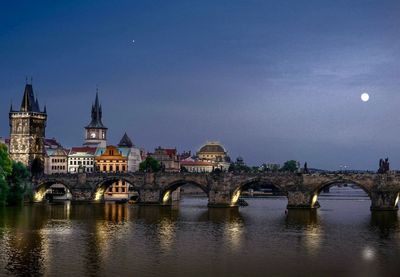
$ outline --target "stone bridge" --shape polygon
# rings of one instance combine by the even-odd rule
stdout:
[[[139,194],[139,204],[171,205],[171,192],[186,184],[192,184],[202,189],[208,197],[208,207],[236,207],[241,192],[257,182],[274,186],[287,196],[288,202],[287,208],[317,208],[317,201],[319,193],[324,189],[336,184],[353,184],[358,186],[368,194],[371,200],[371,210],[397,210],[397,203],[399,199],[400,185],[400,174],[394,173],[379,174],[371,173],[326,173],[312,174],[290,173],[232,173],[228,172],[212,173],[118,173],[62,174],[47,175],[34,179],[35,201],[42,201],[46,190],[53,184],[62,184],[70,190],[74,201],[86,201],[101,202],[106,189],[118,180],[127,181]]]

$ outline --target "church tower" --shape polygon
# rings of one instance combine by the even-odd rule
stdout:
[[[103,125],[102,120],[102,108],[99,102],[98,96],[98,92],[96,92],[95,102],[92,106],[91,113],[91,120],[90,124],[85,127],[85,141],[84,145],[88,146],[99,147],[106,147],[107,143],[107,132],[108,128]]]
[[[44,144],[45,140],[45,132],[47,117],[46,106],[41,112],[38,100],[34,95],[32,84],[26,84],[21,106],[19,111],[14,111],[11,104],[9,115],[10,133],[10,138],[9,151],[11,159],[15,161],[20,162],[30,167],[35,159],[38,159],[43,166],[44,162],[45,150]]]

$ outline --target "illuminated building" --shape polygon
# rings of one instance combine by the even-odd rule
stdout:
[[[108,146],[105,148],[98,148],[96,152],[96,156],[95,158],[97,170],[101,172],[128,172],[128,162],[129,148],[118,148],[114,146]],[[129,184],[121,180],[114,183],[105,191],[104,196],[105,200],[129,199]]]
[[[229,169],[230,163],[230,158],[227,153],[227,152],[223,146],[218,142],[206,142],[206,144],[202,146],[196,154],[196,161],[206,163],[213,164],[214,168],[215,169],[219,169],[223,171],[227,171]]]
[[[68,151],[60,147],[61,148],[54,149],[50,148],[46,149],[45,161],[44,166],[44,173],[46,174],[63,173],[67,173],[68,171]]]
[[[95,171],[94,165],[96,148],[90,147],[72,147],[68,155],[68,173],[91,173]]]
[[[47,116],[46,107],[41,111],[38,100],[34,95],[32,84],[26,84],[23,99],[19,111],[14,111],[11,104],[9,115],[10,133],[9,153],[12,160],[22,163],[30,167],[35,159],[44,166],[45,149],[44,145]]]

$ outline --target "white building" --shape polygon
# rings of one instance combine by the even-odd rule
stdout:
[[[92,147],[73,147],[70,151],[68,157],[68,173],[74,173],[83,172],[90,173],[95,171],[95,156],[96,148]]]
[[[139,171],[139,166],[142,161],[141,149],[135,147],[131,140],[126,133],[125,133],[118,145],[119,149],[122,154],[128,158],[128,172],[135,172]]]
[[[68,172],[68,151],[62,148],[53,149],[51,148],[47,148],[45,149],[46,153],[44,163],[44,172],[45,174],[66,173]]]
[[[190,157],[186,159],[180,161],[181,166],[185,168],[188,172],[196,173],[205,172],[211,172],[213,171],[215,166],[216,166],[213,162],[205,161],[198,161]]]

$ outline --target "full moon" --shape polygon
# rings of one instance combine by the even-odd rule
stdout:
[[[369,99],[369,94],[367,93],[362,93],[361,95],[361,99],[363,102],[367,102]]]

